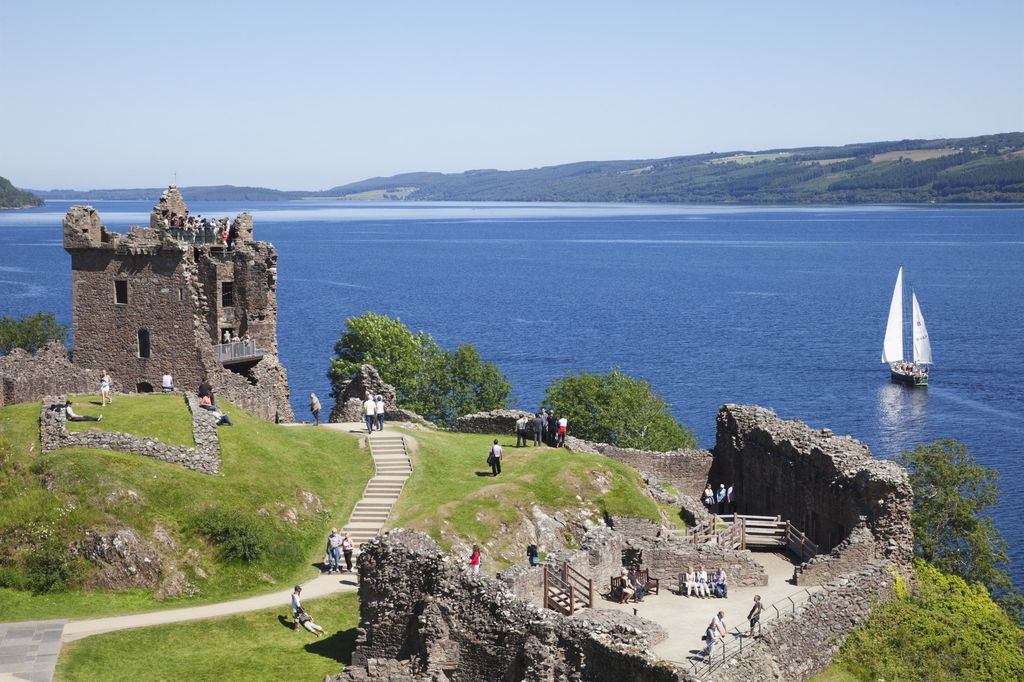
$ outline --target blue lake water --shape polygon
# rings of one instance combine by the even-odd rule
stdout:
[[[296,416],[304,418],[309,391],[327,395],[326,364],[346,318],[370,310],[400,317],[409,327],[429,332],[443,345],[471,342],[510,377],[517,406],[536,408],[552,378],[577,369],[603,371],[613,367],[651,381],[704,446],[713,446],[716,408],[723,402],[755,403],[773,408],[781,415],[858,437],[880,458],[947,436],[964,442],[981,463],[999,468],[1003,498],[995,519],[1010,543],[1016,582],[1024,585],[1024,529],[1013,522],[1024,510],[1021,458],[1024,435],[1024,361],[1019,350],[1024,326],[1024,208],[911,207],[807,208],[741,208],[566,204],[352,204],[346,203],[192,203],[192,213],[221,216],[252,210],[257,238],[273,242],[279,250],[279,334],[282,360],[288,370]],[[41,209],[0,213],[0,313],[15,315],[49,309],[70,322],[70,259],[62,248],[61,221],[69,202],[53,202]],[[898,266],[916,290],[929,328],[935,361],[930,388],[917,390],[890,384],[880,354],[889,299]],[[148,202],[95,202],[107,226],[115,230],[148,222]]]

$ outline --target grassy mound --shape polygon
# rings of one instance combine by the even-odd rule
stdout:
[[[319,640],[304,630],[294,632],[286,623],[292,623],[287,603],[276,609],[216,619],[131,630],[95,636],[63,645],[54,678],[59,681],[150,680],[315,680],[341,672],[351,660],[359,617],[357,594],[349,593],[304,603],[327,634]]]
[[[482,544],[491,560],[488,570],[504,567],[524,557],[526,536],[518,536],[534,504],[547,514],[580,512],[598,521],[603,514],[629,516],[656,521],[660,518],[657,505],[643,493],[643,484],[636,472],[623,464],[602,456],[576,453],[547,447],[514,448],[514,439],[499,437],[504,452],[501,475],[492,479],[486,459],[495,436],[438,432],[415,432],[418,449],[412,453],[414,470],[389,522],[389,527],[413,528],[429,533],[444,549],[451,549],[456,541]]]
[[[132,396],[115,396],[115,402],[101,408],[101,398],[97,395],[70,396],[77,414],[92,416],[104,415],[101,422],[67,422],[67,429],[72,432],[95,430],[126,433],[143,438],[153,438],[167,444],[194,447],[191,416],[183,395],[155,394]]]
[[[220,428],[223,476],[209,476],[130,453],[70,448],[42,455],[39,442],[39,403],[0,407],[0,578],[0,611],[6,620],[103,615],[210,602],[278,589],[309,574],[312,563],[322,557],[324,537],[331,526],[343,524],[373,471],[370,458],[352,437],[326,429],[277,426],[229,405],[222,406],[236,425]],[[91,590],[97,575],[96,567],[68,551],[90,529],[103,533],[127,527],[161,555],[165,577],[177,573],[177,589]],[[174,396],[119,396],[103,410],[103,427],[117,423],[117,411],[130,412],[135,434],[167,433],[170,427],[157,420],[168,419],[190,425],[187,409],[169,417],[151,406]]]

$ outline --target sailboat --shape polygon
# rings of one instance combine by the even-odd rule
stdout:
[[[909,362],[904,359],[903,274],[902,265],[898,272],[890,306],[881,359],[883,363],[889,364],[891,380],[895,383],[902,383],[914,386],[928,386],[928,368],[932,363],[932,354],[927,329],[916,295],[912,290],[912,340],[913,359]]]

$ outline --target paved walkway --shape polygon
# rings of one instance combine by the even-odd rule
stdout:
[[[61,644],[61,632],[65,621],[39,621],[8,624],[0,624],[0,682],[11,680],[26,680],[32,682],[48,682],[52,679]]]
[[[754,559],[765,567],[768,577],[768,585],[759,587],[731,587],[727,599],[689,597],[679,596],[663,586],[660,594],[647,596],[642,603],[619,604],[602,599],[595,603],[595,608],[612,609],[632,613],[635,608],[637,615],[662,625],[668,633],[667,639],[652,648],[653,652],[663,659],[685,663],[702,649],[701,639],[709,623],[718,611],[725,611],[725,623],[729,631],[728,640],[734,639],[733,629],[737,628],[744,632],[749,631],[749,624],[745,620],[756,594],[760,595],[766,612],[761,619],[765,621],[771,604],[804,594],[806,588],[794,586],[791,582],[795,563],[786,555],[778,553],[753,552]]]

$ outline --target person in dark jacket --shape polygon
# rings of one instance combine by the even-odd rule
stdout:
[[[544,417],[541,413],[537,413],[533,420],[533,429],[534,445],[536,446],[541,444],[545,421]]]

